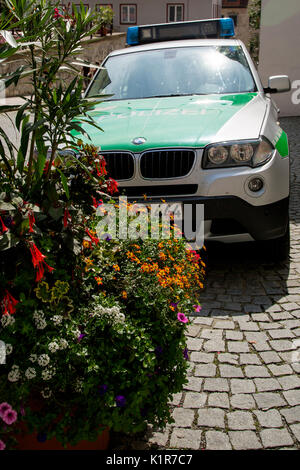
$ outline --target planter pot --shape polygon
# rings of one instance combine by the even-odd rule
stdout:
[[[67,448],[65,448],[58,442],[56,438],[49,439],[44,442],[39,442],[37,438],[37,433],[29,434],[26,425],[23,423],[19,423],[20,434],[16,435],[15,437],[18,443],[16,449],[17,450],[107,450],[109,443],[109,432],[108,427],[99,435],[95,441],[87,441],[83,440],[78,442],[75,446],[67,445]]]
[[[89,441],[83,440],[78,442],[75,446],[67,445],[67,448],[64,448],[59,441],[55,438],[48,439],[41,443],[38,439],[38,433],[29,433],[27,425],[22,421],[17,424],[16,429],[20,432],[14,436],[17,442],[16,450],[107,450],[109,443],[109,427],[102,430],[95,441]],[[32,411],[39,413],[43,413],[43,399],[32,396],[29,401],[29,404]]]

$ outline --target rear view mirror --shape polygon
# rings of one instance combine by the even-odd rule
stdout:
[[[289,77],[286,75],[282,75],[278,76],[273,76],[269,77],[268,84],[268,88],[264,88],[264,92],[267,93],[278,93],[287,92],[291,90],[291,85]]]

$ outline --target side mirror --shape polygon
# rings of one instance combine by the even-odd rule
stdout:
[[[286,75],[282,75],[278,76],[273,76],[269,77],[268,84],[268,88],[264,88],[264,92],[267,93],[278,93],[287,92],[291,90],[291,85],[289,77]]]

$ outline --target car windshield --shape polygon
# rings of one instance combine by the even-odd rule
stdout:
[[[112,95],[106,99],[112,100],[136,99],[163,96],[175,96],[199,94],[213,94],[240,93],[257,91],[255,83],[242,47],[238,46],[194,46],[190,47],[169,48],[127,53],[109,57],[102,68],[100,69],[88,91],[87,97],[99,95]]]

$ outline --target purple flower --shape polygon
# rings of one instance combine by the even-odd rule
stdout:
[[[104,384],[100,386],[99,389],[100,396],[102,396],[107,392],[108,388],[109,387],[105,384]]]
[[[0,404],[0,418],[3,418],[4,413],[8,410],[12,410],[11,404],[10,406],[7,402],[4,402]]]
[[[17,413],[15,410],[11,409],[7,409],[3,414],[2,418],[4,422],[8,425],[10,425],[14,423],[17,419]]]
[[[41,443],[45,442],[47,439],[47,434],[45,432],[41,432],[39,433],[38,433],[37,437],[37,441]]]
[[[155,353],[158,358],[163,352],[163,348],[161,346],[157,346],[155,350]]]
[[[178,320],[183,323],[187,323],[188,322],[188,318],[183,314],[185,313],[178,312],[177,317]]]
[[[193,305],[193,306],[195,310],[195,312],[199,313],[202,308],[201,305]]]
[[[175,308],[177,308],[177,306],[179,302],[175,303],[173,302],[172,301],[170,305]]]
[[[82,338],[86,336],[86,334],[82,334],[82,332],[78,337],[78,342],[80,342]]]
[[[124,396],[120,395],[118,395],[117,397],[116,395],[116,399],[115,397],[117,407],[124,407],[126,404],[126,400]]]
[[[0,451],[3,450],[5,450],[6,446],[4,442],[1,440],[0,441]]]
[[[109,235],[108,234],[105,238],[105,241],[111,241],[112,239],[113,238]]]
[[[183,351],[183,355],[186,360],[189,360],[188,349],[185,347]]]

